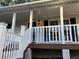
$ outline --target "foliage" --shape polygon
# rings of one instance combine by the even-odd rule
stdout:
[[[6,6],[8,6],[10,3],[10,5],[23,3],[26,1],[29,2],[33,0],[13,0],[15,1],[9,0],[0,0],[0,4]]]

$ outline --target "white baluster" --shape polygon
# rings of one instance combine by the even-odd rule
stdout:
[[[76,34],[75,30],[76,32],[75,26],[74,24],[73,28],[74,26],[74,30],[75,42],[77,41]]]
[[[69,36],[68,33],[69,35],[68,29],[69,31],[69,26],[66,26],[66,37],[68,37],[64,40],[67,40],[69,43]]]
[[[52,41],[54,41],[54,27],[52,27]]]
[[[46,42],[48,42],[48,28],[46,26]]]
[[[77,31],[78,43],[79,41],[79,25],[77,25]]]
[[[35,32],[35,43],[37,39],[37,33],[36,35],[37,31],[36,33],[36,28],[34,28]]]
[[[37,32],[37,28],[35,28],[36,32],[35,34],[37,35],[35,35],[36,37],[35,41],[37,42],[38,37]]]
[[[8,59],[8,47],[7,47],[6,58],[7,59]]]
[[[13,51],[13,46],[11,42],[11,59],[13,58],[13,53],[12,55]]]
[[[8,55],[8,59],[10,59],[10,44],[9,46],[9,50]]]
[[[41,26],[40,31],[40,42],[43,42],[43,28]]]
[[[4,56],[4,51],[3,51],[3,53],[2,53],[2,59],[4,59],[5,56]],[[4,50],[4,49],[3,49]]]
[[[8,49],[9,49],[7,45],[7,59],[9,59],[9,53]]]
[[[41,36],[42,32],[41,34],[41,28],[39,26],[39,41],[37,42],[41,42]]]
[[[50,26],[49,28],[49,41],[48,39],[49,43],[51,39],[50,31],[51,33]]]
[[[5,59],[5,51],[4,49],[3,59]]]
[[[38,43],[40,38],[39,37],[39,28],[37,28],[37,41]]]
[[[70,34],[70,41],[72,42],[73,41],[72,38],[72,33],[71,24],[69,29],[70,31],[69,30]]]
[[[55,28],[55,41],[57,41],[57,37],[56,34],[57,36],[56,30],[56,26]]]
[[[43,26],[43,43],[45,39],[45,30],[44,32],[45,28]]]
[[[10,42],[10,58],[12,58],[12,47]]]
[[[60,43],[61,41],[61,37],[60,30],[60,26],[58,29],[59,39]]]

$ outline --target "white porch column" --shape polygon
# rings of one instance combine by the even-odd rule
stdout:
[[[32,28],[32,24],[33,18],[33,10],[31,10],[30,13],[30,23],[29,28]]]
[[[62,40],[62,44],[65,44],[65,40],[64,33],[64,25],[63,27],[64,23],[64,19],[63,10],[63,6],[61,6],[60,9],[60,18],[61,24],[61,28]],[[62,51],[63,59],[70,59],[70,53],[69,49],[62,49]]]
[[[63,6],[61,6],[60,9],[60,17],[61,25],[64,25],[63,20],[64,20],[63,11]]]
[[[29,27],[30,31],[30,37],[29,39],[32,43],[32,29],[30,28],[32,28],[33,16],[33,10],[31,10],[30,13],[30,23]]]
[[[2,54],[4,46],[6,35],[6,28],[7,24],[5,23],[0,23],[0,59],[2,59]]]
[[[13,15],[12,24],[12,32],[15,32],[15,28],[16,20],[16,13],[14,11]]]
[[[63,58],[64,59],[70,59],[70,53],[69,49],[64,49],[62,50]]]
[[[63,24],[64,26],[64,21],[63,10],[63,6],[60,6],[60,16],[61,28],[62,40],[62,44],[64,44],[65,43],[64,38],[64,28]]]

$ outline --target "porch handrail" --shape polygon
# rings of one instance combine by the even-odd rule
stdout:
[[[56,25],[56,26],[42,26],[42,27],[34,27],[32,29],[33,34],[32,35],[33,35],[33,39],[32,40],[33,40],[33,43],[36,40],[36,42],[38,42],[38,43],[50,43],[53,42],[53,43],[56,43],[56,42],[61,42],[61,38],[60,35],[61,35],[61,25]],[[59,33],[59,39],[57,40],[57,38],[58,38],[57,35],[58,35],[58,33]],[[56,35],[56,37],[51,37],[53,36]],[[52,38],[54,39],[52,40]],[[57,32],[59,32],[57,33]],[[56,30],[56,31],[55,30]],[[54,32],[55,31],[55,32]],[[53,33],[53,34],[52,34]],[[35,35],[36,35],[36,36]],[[55,38],[56,38],[56,39]],[[51,40],[52,40],[52,41]]]
[[[68,38],[64,41],[67,43],[71,42],[72,43],[79,44],[79,24],[73,24],[69,25],[64,25],[64,28],[66,29],[64,29],[66,33],[66,38]]]
[[[19,57],[20,56],[21,48],[21,36],[14,33],[8,32],[7,30],[6,35],[5,44],[4,45],[2,58],[4,59],[8,58],[6,59],[15,59]]]
[[[29,47],[28,46],[31,42],[31,36],[32,38],[31,33],[31,29],[27,29],[24,34],[22,39],[23,49],[24,52],[25,48]]]
[[[71,44],[72,43],[79,44],[79,24],[69,24],[67,25],[63,25],[64,30],[60,29],[63,27],[61,25],[49,26],[33,27],[32,30],[32,41],[38,43],[50,43],[57,44],[60,43],[61,45],[64,38],[65,44]],[[62,37],[61,39],[62,35],[64,35],[63,40]],[[60,32],[64,31],[63,34]]]

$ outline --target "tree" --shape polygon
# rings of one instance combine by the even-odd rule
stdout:
[[[12,0],[5,0],[5,4],[8,5],[9,5],[10,2],[12,2]]]
[[[5,6],[8,5],[9,5],[9,3],[13,0],[0,0],[0,4]]]

